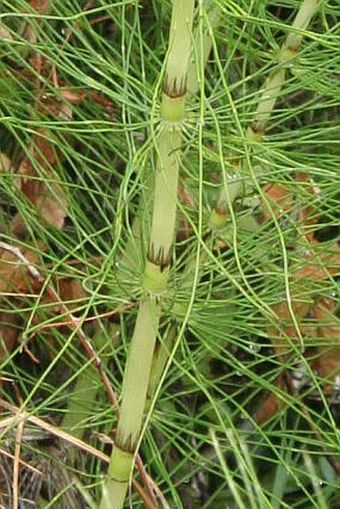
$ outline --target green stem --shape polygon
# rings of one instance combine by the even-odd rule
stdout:
[[[193,39],[193,57],[189,66],[187,77],[187,92],[188,96],[194,96],[199,89],[200,81],[204,77],[200,75],[199,66],[203,71],[212,48],[212,40],[210,31],[215,29],[219,24],[221,16],[221,8],[215,4],[212,0],[205,0],[202,7],[207,14],[203,22],[203,33],[201,38],[200,27],[196,27]],[[137,268],[138,264],[138,260],[137,249],[141,250],[143,247],[141,241],[142,228],[144,228],[143,232],[145,232],[149,223],[147,214],[144,214],[144,220],[142,225],[140,216],[136,216],[133,221],[132,234],[127,241],[122,259],[131,270]],[[169,107],[169,115],[174,116],[173,107]],[[164,120],[164,106],[163,104],[162,114]],[[142,200],[139,209],[143,210]],[[153,217],[160,217],[156,212]]]
[[[130,477],[140,438],[152,364],[161,312],[161,299],[167,287],[176,221],[177,193],[181,143],[182,138],[181,129],[185,116],[185,108],[187,73],[191,54],[191,36],[194,6],[194,0],[174,0],[173,5],[171,25],[161,108],[161,123],[157,149],[158,160],[156,168],[153,210],[149,246],[142,284],[145,292],[143,299],[140,304],[128,356],[124,377],[120,415],[108,472],[108,478],[104,484],[100,509],[123,509]]]
[[[156,172],[155,185],[155,195],[154,200],[151,233],[148,256],[148,260],[162,269],[169,266],[175,227],[177,202],[177,195],[181,140],[181,132],[173,127],[164,126],[159,139],[159,161]],[[148,283],[146,285],[150,291],[158,290]],[[170,103],[175,99],[168,98],[166,106],[171,107]],[[145,272],[148,273],[148,265]]]
[[[173,346],[176,338],[177,328],[178,328],[176,323],[172,323],[165,336],[164,340],[159,344],[156,352],[154,353],[152,367],[150,375],[148,391],[148,399],[151,401],[155,394],[165,367],[170,355],[173,350]]]
[[[252,124],[247,129],[245,135],[250,142],[259,142],[265,133],[271,115],[274,109],[276,101],[280,94],[285,81],[286,73],[286,68],[293,65],[293,61],[301,44],[303,36],[300,31],[307,29],[311,19],[315,12],[318,5],[318,0],[304,0],[302,3],[292,26],[293,31],[289,33],[284,42],[278,56],[279,67],[272,73],[264,84]],[[215,229],[220,229],[224,227],[228,220],[231,203],[238,196],[242,188],[232,177],[225,180],[228,187],[227,193],[224,185],[221,189],[217,203],[212,212],[209,222],[211,227]],[[243,167],[242,162],[239,161],[233,164],[242,173]]]
[[[249,139],[255,138],[258,140],[263,136],[266,130],[268,122],[275,105],[275,103],[280,94],[285,79],[287,64],[292,65],[292,61],[296,56],[301,44],[303,35],[299,31],[307,28],[318,4],[318,0],[304,0],[301,5],[292,26],[294,31],[288,34],[282,46],[278,56],[278,62],[282,65],[267,79],[259,101],[252,125],[248,129],[246,134]]]
[[[160,316],[160,302],[159,298],[150,294],[140,304],[139,310],[131,343],[126,369],[122,394],[122,403],[120,409],[120,416],[117,430],[115,443],[120,449],[134,453],[139,438],[140,430],[142,425],[143,415],[152,361]],[[109,472],[112,473],[112,465],[110,463]]]

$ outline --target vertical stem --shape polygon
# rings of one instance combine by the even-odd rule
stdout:
[[[148,295],[140,304],[139,310],[131,343],[129,354],[127,361],[122,396],[122,403],[120,409],[120,415],[115,442],[116,446],[127,451],[134,451],[137,444],[142,423],[144,408],[149,380],[150,366],[151,366],[159,320],[160,316],[160,303],[158,298],[152,295]],[[111,464],[108,471],[111,471]]]
[[[250,141],[260,141],[265,133],[271,115],[274,109],[277,98],[279,97],[286,78],[286,68],[293,65],[293,61],[300,47],[302,40],[302,34],[296,31],[307,29],[313,15],[318,5],[318,0],[304,0],[301,5],[292,25],[293,31],[288,34],[282,46],[277,59],[279,63],[279,67],[268,78],[265,83],[261,93],[252,124],[246,130],[246,138]],[[216,205],[212,212],[209,223],[213,229],[220,229],[224,227],[228,219],[231,202],[238,196],[241,191],[242,187],[231,175],[227,180],[228,192],[223,185]],[[241,161],[237,160],[234,164],[236,170],[241,173],[243,165]]]
[[[170,354],[173,350],[173,346],[176,338],[177,326],[174,322],[167,331],[162,343],[159,346],[158,350],[154,353],[152,368],[149,381],[148,394],[148,398],[150,401],[153,397],[159,385],[160,381],[162,375]]]
[[[128,356],[124,377],[120,415],[108,472],[108,478],[104,484],[100,509],[123,509],[124,502],[140,437],[152,363],[161,312],[162,294],[166,291],[170,266],[176,219],[178,177],[180,164],[181,137],[181,127],[185,117],[185,104],[187,75],[191,52],[191,35],[194,6],[194,0],[173,0],[172,16],[161,107],[161,123],[157,149],[158,160],[156,168],[153,210],[149,245],[142,283],[145,293],[140,304]]]
[[[264,135],[270,116],[274,108],[276,100],[279,96],[282,87],[285,81],[286,67],[289,62],[294,59],[300,47],[302,40],[302,35],[295,32],[288,34],[283,44],[277,59],[281,65],[267,80],[260,98],[252,125],[248,128],[247,133],[248,138],[254,138],[259,139]],[[292,28],[302,30],[307,28],[318,4],[318,0],[304,0],[301,5],[293,23]]]

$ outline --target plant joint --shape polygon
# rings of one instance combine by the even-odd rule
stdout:
[[[130,452],[131,448],[131,444],[128,445],[130,449],[129,451],[124,448],[114,444],[112,451],[110,464],[109,469],[109,473],[110,477],[116,481],[121,483],[128,482],[130,475],[133,462],[134,456],[133,452]]]
[[[168,280],[170,263],[161,265],[148,257],[145,268],[144,272],[143,283],[142,282],[144,288],[152,293],[157,294],[164,292],[166,289]]]
[[[285,44],[279,55],[278,61],[282,64],[287,64],[292,65],[292,60],[296,57],[297,53],[297,48],[286,45]]]
[[[173,97],[169,95],[165,92],[163,92],[161,108],[161,116],[164,122],[178,123],[178,124],[182,123],[185,116],[185,94],[179,96]]]
[[[248,141],[253,141],[258,142],[256,141],[262,140],[261,139],[265,133],[265,123],[262,121],[255,121],[248,127],[247,132],[247,137]]]
[[[163,90],[164,94],[170,98],[183,98],[186,94],[187,88],[186,84],[187,78],[177,79],[176,77],[172,79],[168,79],[170,78],[166,74],[163,83]]]
[[[220,209],[216,206],[212,211],[209,220],[209,222],[211,229],[216,230],[220,230],[224,228],[226,226],[227,222],[228,216],[226,211]]]

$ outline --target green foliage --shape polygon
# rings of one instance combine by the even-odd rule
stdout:
[[[162,305],[159,345],[171,350],[162,375],[150,399],[140,452],[144,465],[172,507],[189,509],[253,507],[320,508],[337,507],[339,482],[333,463],[339,460],[338,385],[327,391],[311,363],[317,346],[337,347],[340,336],[315,334],[320,318],[312,311],[301,319],[296,315],[303,343],[290,335],[275,308],[289,296],[303,303],[338,297],[337,273],[328,257],[338,256],[339,190],[337,184],[339,162],[339,7],[336,1],[322,1],[307,30],[303,31],[302,47],[290,65],[263,138],[251,143],[245,132],[253,120],[263,84],[281,65],[277,57],[299,7],[298,0],[237,2],[214,1],[197,5],[195,24],[201,46],[208,17],[204,5],[221,8],[221,23],[210,32],[213,47],[206,65],[198,60],[199,90],[191,99],[184,127],[177,226],[169,286]],[[0,5],[0,79],[1,151],[11,159],[13,170],[0,171],[1,240],[39,255],[37,267],[48,283],[65,278],[78,283],[86,292],[65,298],[98,351],[119,401],[128,347],[135,322],[150,228],[162,77],[171,16],[171,2],[92,2],[55,0],[45,12],[37,13],[26,2],[14,0]],[[91,413],[80,418],[79,428],[86,428],[85,441],[110,454],[97,433],[113,436],[118,422],[99,377],[95,376],[74,330],[52,325],[67,320],[67,316],[43,298],[43,288],[16,297],[3,293],[1,325],[19,315],[19,337],[11,353],[2,357],[1,375],[5,381],[2,397],[19,406],[18,394],[31,414],[59,425],[82,375],[98,388]],[[50,483],[58,486],[49,496],[44,493],[45,503],[73,483],[94,500],[100,500],[100,484],[107,465],[88,454],[67,469],[69,476],[59,490],[61,458],[40,440],[23,440],[22,451],[29,457],[44,456],[53,466]],[[56,204],[62,208],[65,199],[67,215],[61,228],[50,222],[17,185],[15,173],[27,157],[37,172],[27,179],[43,182]],[[211,213],[232,172],[241,188],[227,208],[227,222],[222,230],[211,230]],[[301,254],[306,249],[305,232],[314,236],[312,263],[325,273],[322,277],[294,279],[295,271],[309,263]],[[256,423],[254,416],[268,392],[275,395],[285,404],[263,424]],[[279,203],[279,214],[264,188],[270,183],[289,190],[288,205]],[[305,381],[295,393],[276,382],[285,370],[293,380],[301,375]],[[289,353],[282,359],[276,350],[275,337],[286,338]],[[56,156],[52,159],[37,146],[37,132]],[[327,324],[339,332],[336,304]],[[303,222],[301,212],[309,207],[315,222]],[[8,446],[8,430],[1,429],[1,441]],[[132,507],[141,507],[140,498],[133,492]],[[270,218],[260,222],[266,202]],[[13,223],[16,213],[21,217],[20,229]],[[308,174],[305,180],[297,180],[297,174]],[[60,496],[60,507],[68,507]],[[240,160],[245,171],[238,172]]]

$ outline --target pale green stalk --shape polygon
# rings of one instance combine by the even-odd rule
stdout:
[[[199,75],[199,62],[203,70],[204,69],[211,51],[212,44],[211,31],[217,27],[220,21],[221,15],[221,8],[210,0],[205,0],[203,8],[207,15],[203,22],[203,36],[201,41],[200,27],[197,27],[194,32],[193,43],[193,53],[192,58],[187,75],[187,92],[188,96],[194,96],[197,92],[199,88],[199,81],[205,77]],[[141,237],[142,233],[146,231],[147,218],[141,221],[140,216],[136,216],[133,221],[132,234],[127,241],[123,254],[122,261],[126,263],[130,269],[135,269],[138,264],[138,256],[137,251],[142,249]],[[140,210],[142,209],[146,198],[140,199]]]
[[[277,58],[279,66],[268,78],[262,90],[252,124],[246,130],[245,137],[249,142],[260,141],[266,130],[268,122],[275,106],[276,101],[280,94],[286,78],[286,68],[294,66],[294,59],[301,44],[303,35],[301,31],[307,29],[312,17],[314,14],[318,5],[318,0],[304,0],[301,5],[296,17],[292,25],[292,32],[288,34],[282,46]],[[229,209],[230,205],[240,193],[242,189],[240,181],[236,177],[238,172],[242,173],[243,167],[242,161],[237,160],[233,163],[235,168],[235,174],[231,175],[227,175],[226,185],[229,186],[227,192],[224,185],[221,190],[216,205],[212,211],[209,222],[212,229],[221,229],[226,225],[229,215]]]
[[[249,139],[255,138],[260,139],[265,132],[270,117],[275,105],[275,103],[280,94],[283,85],[285,81],[287,65],[293,65],[293,60],[300,47],[303,35],[298,31],[307,29],[311,19],[315,12],[319,0],[304,0],[293,23],[292,27],[294,31],[288,34],[278,55],[278,61],[281,65],[267,80],[263,89],[255,114],[253,123],[248,129],[246,134]]]
[[[188,96],[194,96],[198,92],[200,81],[205,76],[200,76],[199,67],[203,71],[211,51],[212,41],[210,30],[216,28],[220,21],[221,15],[221,11],[220,7],[210,0],[206,0],[202,7],[207,14],[203,21],[203,34],[200,33],[202,26],[196,27],[193,39],[193,53],[187,76],[187,92]],[[150,384],[148,392],[148,398],[151,398],[155,391],[161,377],[174,343],[177,326],[173,324],[160,346],[159,351],[154,356],[150,378]],[[141,231],[141,224],[140,219],[137,215],[133,224],[133,235],[132,240],[128,240],[128,244],[124,251],[124,258],[128,263],[130,267],[136,264],[136,247],[140,245]],[[175,305],[172,313],[176,314],[175,307],[180,314],[185,313],[182,308]],[[164,222],[156,210],[153,218],[160,218],[160,223]],[[170,179],[178,175],[178,172],[174,171],[170,175]],[[166,219],[173,224],[173,217]],[[171,187],[177,188],[177,184]],[[188,285],[192,284],[188,279]],[[196,264],[196,259],[193,263]]]
[[[156,351],[153,359],[153,363],[149,382],[148,393],[148,398],[150,401],[156,392],[158,386],[165,367],[168,361],[170,355],[173,350],[173,346],[176,338],[177,330],[177,323],[172,323],[157,351]]]
[[[217,27],[221,16],[221,11],[220,7],[210,0],[206,0],[202,8],[207,14],[203,21],[202,26],[196,28],[193,40],[193,57],[188,71],[187,84],[187,92],[188,96],[194,96],[198,91],[200,85],[200,81],[204,79],[203,72],[211,50],[212,44],[212,40],[210,30]],[[161,344],[158,352],[154,357],[150,379],[150,384],[147,397],[151,398],[154,394],[167,362],[175,340],[177,325],[174,323]],[[182,306],[175,303],[171,313],[185,316],[185,310]],[[188,260],[189,274],[194,271],[197,261],[195,256],[194,260]],[[191,286],[191,280],[188,276],[187,287]]]
[[[152,363],[160,317],[162,296],[167,286],[175,230],[177,199],[178,175],[180,166],[181,126],[185,119],[185,107],[187,72],[191,55],[191,34],[193,18],[194,0],[174,0],[170,32],[169,48],[167,56],[161,107],[161,123],[157,149],[158,160],[155,178],[155,189],[149,247],[142,283],[145,293],[140,304],[125,371],[119,420],[108,472],[108,478],[103,487],[103,493],[100,509],[122,509],[126,494],[140,437]]]

